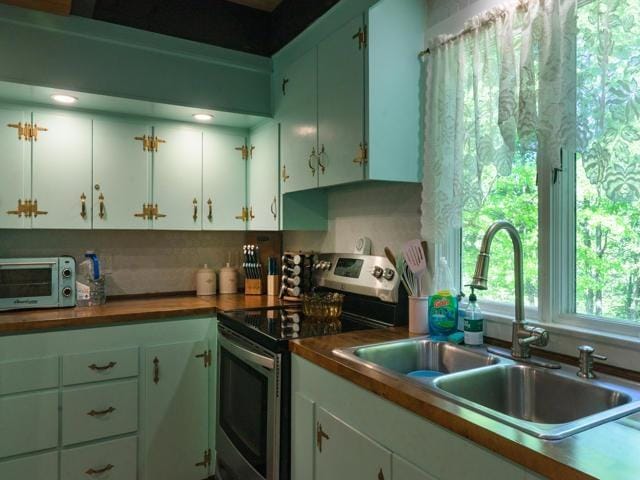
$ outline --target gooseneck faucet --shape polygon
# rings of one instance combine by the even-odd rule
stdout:
[[[509,234],[513,245],[514,257],[515,291],[515,319],[512,325],[512,340],[511,353],[514,358],[527,358],[531,357],[530,346],[544,346],[548,345],[549,333],[544,329],[527,325],[524,318],[523,262],[522,244],[520,236],[517,230],[511,223],[504,221],[498,221],[491,225],[484,235],[477,261],[474,276],[470,286],[478,290],[487,290],[487,285],[491,244],[494,237],[499,231],[504,230]]]

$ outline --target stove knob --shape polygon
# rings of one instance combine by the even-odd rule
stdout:
[[[380,279],[382,276],[384,272],[383,268],[379,266],[374,266],[371,272],[374,277],[378,279]]]
[[[323,269],[327,271],[329,271],[331,268],[331,262],[329,261],[325,261],[324,264]]]
[[[64,287],[62,290],[62,295],[65,297],[70,297],[72,293],[72,291],[71,287]]]
[[[395,271],[394,270],[390,268],[385,268],[383,274],[383,278],[387,280],[391,280],[393,279],[395,275]]]

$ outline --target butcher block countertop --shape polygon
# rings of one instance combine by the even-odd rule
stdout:
[[[290,350],[295,354],[361,387],[370,391],[519,464],[545,477],[562,480],[579,479],[640,479],[640,413],[613,421],[560,440],[548,441],[539,439],[453,403],[417,385],[402,382],[394,377],[332,354],[332,349],[358,346],[411,337],[405,327],[394,328],[350,332],[338,335],[297,340],[290,343]]]
[[[7,334],[26,333],[43,330],[67,328],[78,328],[150,320],[156,320],[199,315],[213,315],[218,311],[276,306],[283,304],[279,298],[271,296],[246,296],[242,294],[228,294],[209,297],[185,296],[174,296],[108,300],[104,306],[46,309],[0,312],[0,335]]]

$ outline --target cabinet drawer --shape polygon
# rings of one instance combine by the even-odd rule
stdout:
[[[138,348],[134,347],[125,349],[111,350],[69,355],[63,356],[63,382],[64,386],[137,376],[139,363],[138,356]]]
[[[117,480],[137,480],[137,436],[104,442],[84,447],[63,450],[61,460],[61,480],[86,480],[90,478]]]
[[[0,398],[0,457],[4,457],[53,448],[57,446],[58,440],[58,391],[36,393]]]
[[[82,442],[136,431],[138,424],[138,383],[136,379],[127,381],[67,389],[63,392],[62,409],[62,434],[63,446]]]
[[[46,358],[39,358],[16,361],[0,362],[0,395],[11,394],[52,388],[56,388],[59,382],[58,367],[58,357],[48,357]]]
[[[54,451],[48,453],[26,457],[15,460],[0,462],[0,479],[5,480],[57,480],[58,476],[58,453]]]

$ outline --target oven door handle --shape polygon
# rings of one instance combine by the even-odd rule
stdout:
[[[57,262],[49,261],[34,261],[30,262],[0,262],[0,268],[4,268],[18,266],[22,267],[39,266],[52,266],[57,264]]]
[[[249,363],[261,366],[269,370],[273,370],[275,366],[275,360],[270,357],[262,355],[238,344],[236,340],[231,337],[223,331],[219,331],[221,336],[220,340],[222,340],[221,345],[239,358]]]

